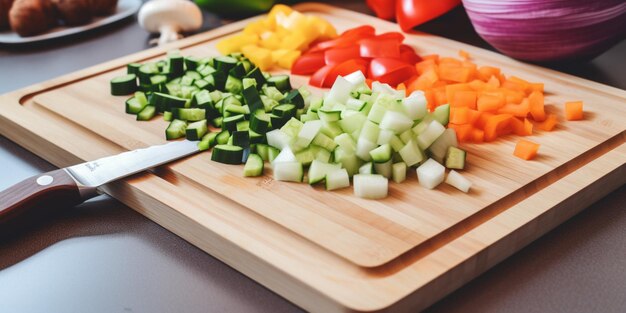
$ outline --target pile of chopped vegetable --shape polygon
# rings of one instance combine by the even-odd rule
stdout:
[[[371,89],[367,85],[363,73],[358,71],[344,77],[339,76],[324,99],[312,97],[305,113],[294,117],[279,129],[266,132],[267,144],[256,144],[256,150],[261,159],[271,162],[275,180],[301,182],[305,181],[305,169],[308,165],[307,180],[309,184],[325,183],[327,191],[350,186],[350,176],[354,181],[354,194],[360,197],[374,199],[386,197],[388,190],[388,178],[398,183],[405,181],[408,168],[417,168],[417,174],[420,185],[432,189],[444,181],[466,193],[472,184],[455,170],[462,170],[465,166],[466,153],[457,147],[456,132],[443,126],[448,123],[449,111],[447,106],[440,106],[429,113],[424,93],[417,91],[406,97],[404,91],[398,91],[386,84],[374,82]],[[280,150],[276,157],[266,153],[274,149]],[[451,170],[446,179],[446,167]]]
[[[317,16],[302,14],[284,5],[275,5],[266,17],[249,23],[241,33],[226,38],[218,42],[216,48],[224,55],[236,52],[242,53],[263,70],[268,70],[276,66],[286,69],[290,69],[293,63],[311,43],[324,40],[331,39],[337,36],[335,28],[327,21]]]
[[[297,59],[292,67],[292,74],[307,75],[312,75],[309,84],[318,87],[330,87],[339,75],[344,76],[356,71],[366,74],[368,79],[395,86],[415,76],[416,72],[415,65],[421,59],[410,46],[403,44],[404,36],[398,32],[389,32],[377,35],[374,28],[370,26],[360,26],[343,32],[340,36],[334,39],[317,43],[310,48],[307,52]]]

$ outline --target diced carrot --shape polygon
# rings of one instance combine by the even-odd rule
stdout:
[[[484,131],[480,129],[476,128],[475,127],[472,131],[472,141],[476,143],[482,143],[484,140]]]
[[[466,60],[470,59],[470,55],[467,51],[463,50],[459,50],[459,56],[465,60]]]
[[[473,125],[475,125],[478,120],[482,114],[483,113],[473,109],[469,109],[471,110],[468,110],[468,115],[469,123]]]
[[[472,87],[471,89],[468,84],[460,83],[462,84],[450,84],[445,87],[447,100],[448,99],[454,99],[454,93],[458,91],[472,91]]]
[[[405,90],[407,89],[404,83],[401,83],[397,85],[396,88],[398,90]]]
[[[531,91],[535,91],[542,92],[543,94],[544,88],[544,84],[542,83],[530,83],[531,87]]]
[[[500,88],[499,90],[500,90],[504,93],[505,97],[505,101],[506,103],[515,104],[520,104],[523,100],[525,97],[525,93],[521,91]]]
[[[529,100],[529,110],[532,117],[536,122],[541,122],[545,120],[544,100],[543,93],[536,91],[532,91],[528,98]]]
[[[487,83],[487,87],[488,87],[491,89],[495,89],[499,88],[501,84],[500,85],[500,81],[496,76],[492,76],[488,79]]]
[[[515,149],[513,153],[516,156],[522,159],[526,160],[530,160],[534,158],[537,154],[540,145],[536,143],[527,140],[521,139],[516,145]]]
[[[519,104],[514,104],[510,103],[505,105],[501,107],[497,110],[497,113],[502,114],[510,114],[514,116],[523,118],[528,116],[529,110],[529,104],[527,99],[525,99]]]
[[[476,80],[473,80],[467,84],[472,90],[477,91],[483,91],[486,87],[486,83],[478,79],[474,79]]]
[[[439,63],[439,69],[438,74],[440,79],[449,81],[453,82],[462,83],[470,81],[471,69],[452,63]]]
[[[433,111],[436,106],[436,102],[435,95],[434,91],[431,89],[427,89],[429,90],[424,90],[424,94],[426,99],[427,99],[427,106],[429,111]]]
[[[481,114],[477,120],[473,123],[475,127],[482,129],[484,129],[487,124],[487,122],[491,117],[495,115],[495,114],[488,112],[480,112]]]
[[[477,97],[476,92],[472,91],[457,91],[452,95],[454,95],[450,102],[451,107],[464,107],[472,109],[476,109],[476,105]]]
[[[545,131],[552,131],[558,123],[557,115],[553,114],[548,114],[545,120],[538,125],[539,128]]]
[[[570,121],[583,119],[583,102],[581,101],[574,101],[572,102],[567,102],[565,105],[565,113],[566,119]]]
[[[446,96],[445,89],[442,87],[438,87],[440,88],[434,88],[435,97],[436,101],[436,105],[438,106],[449,103],[448,102],[448,100]]]
[[[431,54],[433,55],[428,55],[422,56],[420,57],[424,60],[433,60],[434,62],[438,62],[439,58],[439,55],[437,54]]]
[[[504,105],[504,98],[489,94],[483,94],[478,97],[477,104],[477,110],[483,112],[490,111],[494,112]]]
[[[520,91],[522,91],[526,93],[530,93],[532,90],[531,83],[523,79],[519,78],[515,76],[510,76],[507,81],[512,82],[516,84],[520,87]]]
[[[522,119],[515,118],[515,117],[511,119],[510,124],[512,131],[515,135],[522,136],[527,136],[532,135],[533,125],[529,120],[525,118],[522,120]]]
[[[461,66],[462,62],[459,60],[455,58],[451,57],[440,57],[438,61],[439,66],[440,65],[445,64],[451,64],[459,66]]]
[[[417,90],[423,90],[431,88],[438,80],[439,79],[435,69],[429,69],[421,75],[410,85],[410,89]]]
[[[508,114],[497,114],[499,115],[494,115],[488,118],[486,124],[484,128],[485,136],[485,141],[491,141],[495,140],[499,136],[504,135],[510,133],[511,130],[510,125],[510,121],[512,118],[512,116]]]
[[[469,115],[469,109],[466,107],[451,107],[450,113],[450,117],[449,122],[455,124],[470,124]]]
[[[429,59],[424,59],[424,60],[420,62],[415,65],[417,71],[420,75],[431,69],[437,69],[437,65],[435,60]]]
[[[489,66],[481,66],[478,70],[478,78],[482,80],[483,81],[487,82],[492,76],[497,75],[500,73],[500,69],[495,67]]]
[[[472,139],[472,132],[473,128],[472,125],[466,124],[456,125],[458,124],[448,124],[448,127],[454,129],[456,133],[457,137],[457,139],[461,142],[466,142]]]

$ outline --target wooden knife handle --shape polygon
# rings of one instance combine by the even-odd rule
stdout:
[[[34,176],[24,180],[3,191],[0,192],[0,224],[3,224],[36,208],[51,207],[64,207],[73,206],[83,202],[78,186],[72,177],[63,169],[53,171]]]

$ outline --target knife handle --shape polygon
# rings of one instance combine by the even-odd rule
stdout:
[[[3,224],[32,210],[37,208],[52,207],[64,207],[73,206],[83,202],[83,198],[80,193],[79,187],[72,177],[63,169],[53,171],[35,176],[26,179],[5,190],[0,192],[0,224]]]

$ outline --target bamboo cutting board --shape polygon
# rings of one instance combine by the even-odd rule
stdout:
[[[306,309],[321,312],[337,311],[412,310],[424,308],[624,183],[626,154],[625,136],[626,92],[556,72],[514,61],[500,55],[449,40],[424,34],[410,34],[405,41],[422,54],[437,53],[454,57],[460,48],[470,52],[476,63],[498,65],[507,74],[545,83],[548,110],[561,116],[565,100],[584,100],[586,113],[584,121],[561,123],[555,132],[535,134],[531,139],[541,144],[540,157],[532,162],[523,161],[511,155],[517,138],[507,137],[490,144],[465,145],[469,155],[466,175],[474,184],[471,194],[464,194],[445,185],[429,191],[418,186],[414,172],[404,184],[390,183],[390,196],[380,202],[354,198],[351,188],[331,193],[308,185],[272,181],[270,174],[259,178],[242,178],[242,166],[231,166],[210,162],[210,153],[203,153],[156,170],[105,186],[103,190],[151,219]],[[180,41],[167,47],[148,50],[4,95],[0,100],[0,133],[60,167],[121,152],[164,142],[165,121],[136,122],[133,116],[124,114],[124,97],[109,96],[109,80],[125,71],[125,64],[162,58],[167,50],[180,48],[185,55],[210,56],[218,54],[214,46],[217,40],[242,29],[249,19]],[[397,31],[397,25],[368,16],[320,4],[300,4],[295,9],[325,17],[341,30],[365,24],[374,25],[378,32]],[[298,86],[306,83],[307,77],[294,77],[291,84]]]

